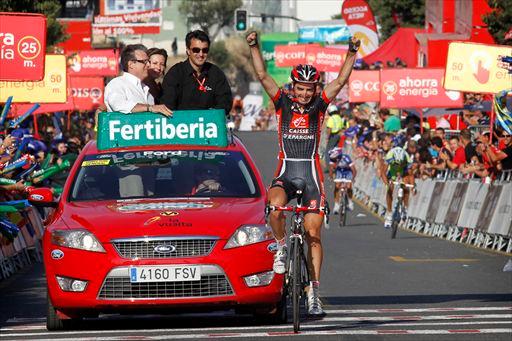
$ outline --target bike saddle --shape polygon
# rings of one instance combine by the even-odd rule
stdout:
[[[291,183],[297,194],[301,194],[303,193],[305,188],[306,188],[306,183],[304,180],[304,179],[296,177],[296,178],[291,179]]]

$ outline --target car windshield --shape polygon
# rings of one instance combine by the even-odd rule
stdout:
[[[214,197],[255,197],[260,194],[252,171],[241,152],[197,150],[167,151],[150,150],[152,151],[123,152],[107,154],[86,155],[74,179],[68,201],[88,201],[148,198],[193,197],[197,196]]]

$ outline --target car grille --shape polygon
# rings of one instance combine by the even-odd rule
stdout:
[[[135,258],[142,259],[176,258],[187,257],[195,257],[208,255],[211,251],[216,243],[216,239],[188,238],[158,237],[160,238],[134,239],[130,239],[116,240],[112,241],[113,245],[120,256],[124,258],[135,259]],[[155,250],[163,246],[173,249],[173,251],[157,252]]]
[[[195,298],[233,295],[233,290],[226,276],[222,270],[216,266],[209,265],[201,266],[202,270],[201,280],[194,281],[161,282],[139,283],[130,283],[129,268],[118,268],[111,271],[105,280],[98,296],[99,299],[161,299],[184,298]]]

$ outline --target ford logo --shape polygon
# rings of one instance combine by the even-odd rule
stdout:
[[[64,252],[59,249],[54,249],[56,250],[52,250],[51,254],[51,258],[56,260],[61,259],[64,257]]]
[[[31,200],[36,201],[41,201],[45,198],[41,195],[37,194],[31,194],[30,197]]]
[[[173,245],[156,245],[158,246],[154,247],[154,251],[158,253],[162,253],[164,254],[171,253],[175,251],[176,251],[176,247]]]
[[[267,250],[272,253],[278,252],[277,251],[277,243],[273,242],[274,243],[270,243],[267,247]]]

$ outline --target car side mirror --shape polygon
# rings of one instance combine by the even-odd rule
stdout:
[[[42,188],[27,187],[28,199],[31,204],[35,206],[44,207],[57,207],[58,203],[54,199],[53,191],[49,188],[41,187]]]

